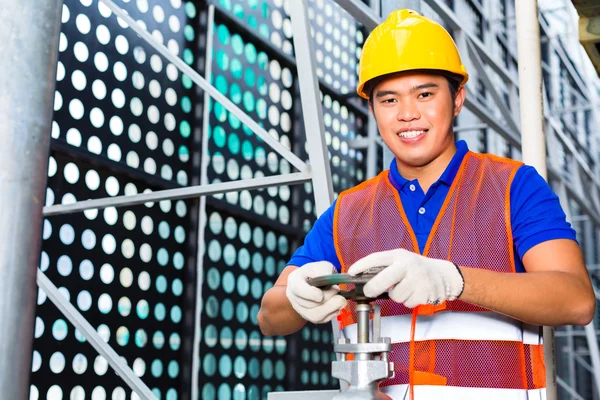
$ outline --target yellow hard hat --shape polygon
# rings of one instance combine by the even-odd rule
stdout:
[[[391,73],[414,70],[435,70],[444,71],[462,77],[461,86],[467,82],[468,74],[465,67],[462,63],[455,43],[450,35],[442,26],[412,10],[404,9],[392,12],[385,21],[376,27],[370,34],[364,44],[359,66],[359,79],[357,91],[361,97],[369,99],[370,94],[364,90],[365,84],[372,79]]]

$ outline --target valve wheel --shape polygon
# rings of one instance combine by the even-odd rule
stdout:
[[[334,274],[308,279],[307,283],[316,287],[322,288],[334,285],[343,285],[354,284],[353,288],[346,290],[340,290],[339,292],[344,298],[358,302],[370,302],[379,299],[385,299],[389,298],[386,291],[376,298],[368,297],[364,295],[363,290],[364,285],[377,274],[375,273],[367,273],[355,276],[351,276],[350,274],[341,274]]]

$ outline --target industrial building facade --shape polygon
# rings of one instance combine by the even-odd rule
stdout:
[[[331,389],[339,386],[329,373],[333,359],[331,325],[308,326],[289,337],[264,337],[256,321],[262,295],[270,288],[316,219],[315,192],[321,189],[306,182],[195,198],[164,200],[123,207],[113,206],[45,217],[40,268],[159,399],[260,399],[270,391]],[[64,0],[45,206],[68,205],[82,200],[134,195],[207,184],[276,176],[293,172],[295,167],[218,101],[211,99],[187,74],[155,50],[101,0]],[[114,2],[156,40],[207,80],[278,142],[304,161],[309,160],[298,78],[304,60],[295,58],[289,0],[119,0]],[[553,20],[568,18],[568,2],[564,9],[540,15],[542,44],[549,179],[576,231],[596,288],[600,285],[598,278],[600,231],[600,172],[597,134],[600,81],[575,61],[567,39],[553,31]],[[518,120],[518,85],[514,2],[506,0],[422,0],[421,12],[444,25],[454,36],[471,77],[467,87],[467,107],[456,120],[457,138],[467,140],[470,149],[520,159]],[[341,6],[352,1],[309,0],[308,5],[333,189],[336,195],[383,169],[388,158],[370,129],[368,106],[355,95],[358,58],[369,31]],[[120,399],[139,398],[40,289],[38,296],[30,399]],[[558,389],[560,399],[599,399],[600,366],[595,364],[589,328],[567,326],[556,329]],[[380,14],[390,4],[370,4]],[[600,317],[594,318],[594,328],[599,329]]]

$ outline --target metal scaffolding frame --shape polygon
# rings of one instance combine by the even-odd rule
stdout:
[[[202,89],[205,94],[224,106],[300,172],[271,177],[213,184],[207,184],[205,164],[201,173],[201,185],[134,195],[88,200],[68,205],[56,205],[42,208],[45,217],[108,207],[118,207],[167,200],[200,197],[219,193],[310,182],[321,190],[315,190],[316,211],[319,216],[332,202],[333,192],[329,168],[327,147],[325,143],[322,111],[311,36],[305,0],[292,2],[294,9],[292,16],[296,56],[308,63],[308,68],[300,68],[298,77],[311,168],[288,149],[282,145],[180,58],[171,54],[166,47],[157,41],[122,9],[109,0],[100,0],[118,17]],[[519,89],[518,79],[502,66],[487,50],[484,43],[471,33],[464,30],[454,12],[440,0],[425,0],[426,4],[457,32],[457,41],[463,55],[468,53],[482,75],[483,83],[495,101],[503,119],[497,118],[473,96],[469,95],[464,107],[512,146],[520,146],[517,111],[503,105],[503,101],[486,69],[490,70],[506,83],[513,99]],[[556,157],[550,156],[548,170],[551,182],[560,197],[566,211],[570,215],[570,200],[574,201],[590,222],[594,223],[596,230],[600,230],[600,181],[578,153],[571,139],[564,132],[552,113],[545,115],[545,125],[549,143],[560,143],[572,161],[565,166],[556,164]],[[123,378],[129,387],[143,399],[155,398],[150,390],[49,280],[39,268],[37,274],[38,285],[69,320]],[[592,323],[584,328],[592,364],[591,366],[572,349],[572,362],[580,364],[594,375],[597,392],[600,387],[600,358],[598,354],[597,334]],[[370,31],[381,21],[377,13],[359,0],[334,0]],[[550,39],[551,44],[567,68],[583,97],[591,103],[585,84],[572,65],[560,43]],[[575,398],[583,398],[573,387],[558,376],[557,384]],[[355,141],[356,146],[373,146],[377,135],[370,134],[366,142]],[[481,125],[457,127],[457,130],[481,129]],[[594,117],[598,122],[597,107],[591,106]],[[570,328],[565,335],[572,338],[576,333]],[[201,202],[200,222],[205,211]],[[201,257],[198,257],[198,270],[202,268]],[[199,332],[195,332],[195,353]],[[14,388],[23,383],[9,382]],[[197,310],[197,330],[199,330],[199,314]],[[542,31],[547,30],[542,17]],[[600,301],[600,290],[595,290]],[[205,125],[203,137],[207,137]],[[206,154],[206,142],[202,151]],[[20,338],[24,343],[30,339]],[[212,34],[209,26],[208,38]],[[198,229],[204,229],[201,222]],[[375,151],[369,150],[371,157]],[[546,106],[546,110],[555,108]]]

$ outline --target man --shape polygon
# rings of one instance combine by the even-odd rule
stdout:
[[[333,206],[320,217],[275,284],[264,296],[258,320],[264,335],[286,335],[301,329],[305,322],[324,323],[337,316],[346,337],[356,337],[355,315],[335,286],[322,290],[306,284],[308,278],[330,274],[335,270],[355,275],[377,267],[386,267],[365,285],[364,293],[373,298],[387,291],[391,300],[382,301],[382,334],[392,338],[393,350],[390,359],[395,362],[395,377],[381,385],[392,398],[404,398],[409,389],[416,399],[540,399],[545,397],[545,372],[541,334],[541,325],[588,324],[594,316],[595,298],[579,246],[555,195],[533,168],[513,160],[470,152],[465,142],[455,142],[452,126],[464,103],[468,77],[452,38],[440,25],[407,9],[393,12],[366,40],[361,58],[358,93],[368,100],[380,133],[395,157],[389,170],[341,194]]]

